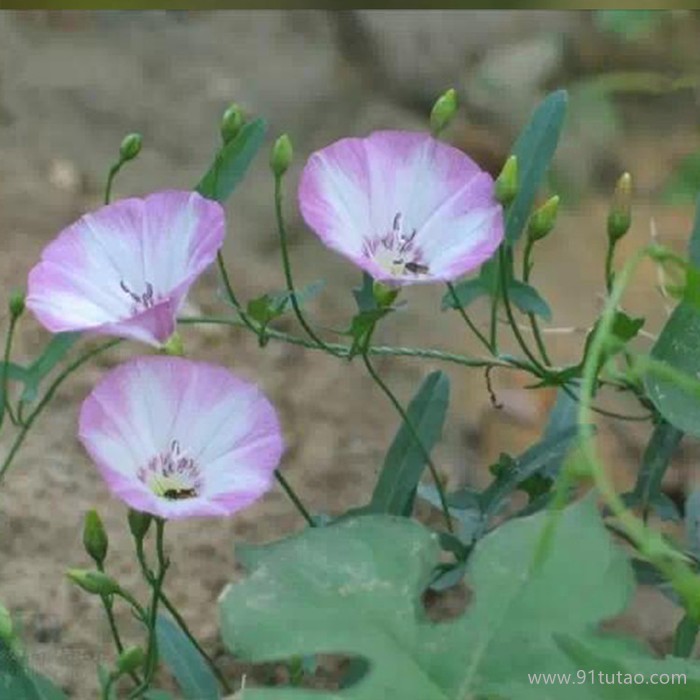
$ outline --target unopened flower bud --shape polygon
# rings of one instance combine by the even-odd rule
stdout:
[[[434,104],[430,116],[430,120],[431,132],[436,136],[440,134],[450,123],[456,113],[458,106],[457,95],[455,89],[449,89],[438,98]]]
[[[223,114],[220,126],[220,131],[222,139],[225,144],[233,140],[239,133],[245,122],[242,112],[238,105],[234,103],[229,106]]]
[[[163,353],[171,356],[182,357],[186,354],[182,337],[176,332],[172,334],[163,347]]]
[[[528,235],[531,241],[537,241],[546,237],[554,227],[557,215],[560,200],[558,196],[553,196],[533,213],[528,224]]]
[[[616,186],[607,222],[608,237],[613,244],[620,240],[628,231],[631,225],[631,192],[632,186],[631,175],[625,172],[619,179]]]
[[[102,566],[106,557],[108,548],[108,538],[100,517],[97,511],[93,509],[87,512],[84,519],[83,534],[83,544],[86,551],[98,566]]]
[[[273,147],[270,162],[271,169],[276,177],[281,177],[288,170],[293,158],[293,149],[291,141],[287,134],[282,134],[276,141]]]
[[[129,528],[134,538],[139,541],[143,540],[147,533],[151,524],[153,518],[150,514],[144,513],[136,510],[130,509],[128,513],[128,520]]]
[[[11,616],[8,610],[0,603],[0,641],[1,641],[8,645],[12,643],[14,635],[14,629]]]
[[[11,294],[9,301],[9,307],[10,313],[13,319],[16,320],[22,315],[25,309],[25,294],[21,291],[16,291]]]
[[[120,674],[127,674],[137,670],[143,665],[145,658],[145,653],[141,647],[134,645],[124,649],[119,656],[117,662],[117,669]]]
[[[73,569],[69,569],[66,574],[70,580],[87,592],[98,595],[111,595],[117,593],[121,590],[119,585],[113,578],[102,572],[93,570]]]
[[[507,160],[495,183],[495,194],[496,198],[501,204],[506,205],[513,201],[518,191],[518,170],[517,157],[512,154]]]
[[[137,157],[141,150],[142,146],[142,136],[138,133],[129,133],[122,141],[120,147],[120,158],[122,162],[126,162],[132,160]]]
[[[384,308],[389,307],[394,302],[398,295],[400,290],[399,286],[390,286],[378,281],[374,281],[372,290],[374,298],[378,306]]]

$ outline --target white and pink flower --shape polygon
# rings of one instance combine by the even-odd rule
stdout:
[[[476,268],[492,256],[503,239],[503,210],[495,198],[494,180],[462,152],[423,133],[398,131],[378,131],[365,138],[345,138],[311,155],[302,174],[299,190],[299,203],[303,218],[326,245],[352,261],[378,281],[401,285],[453,280]]]
[[[79,420],[79,437],[113,494],[134,509],[167,519],[228,516],[258,500],[270,487],[283,450],[283,441],[277,416],[273,406],[256,386],[237,377],[224,368],[176,357],[154,356],[133,359],[109,372],[92,391],[82,405]]]
[[[225,237],[225,219],[223,209],[218,203],[188,191],[163,191],[141,198],[123,199],[84,216],[63,231],[43,251],[41,261],[29,272],[27,305],[43,325],[52,332],[81,331],[131,338],[156,346],[164,344],[175,330],[176,316],[193,282],[215,259]]]

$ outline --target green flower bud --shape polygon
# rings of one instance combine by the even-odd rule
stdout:
[[[270,166],[275,176],[280,178],[288,170],[293,158],[293,149],[291,141],[287,134],[282,134],[276,141],[273,147],[270,160]]]
[[[517,157],[512,154],[507,160],[495,183],[495,194],[496,198],[501,204],[506,205],[513,201],[517,195],[518,187],[518,170]]]
[[[113,578],[102,572],[93,570],[75,569],[69,569],[66,574],[69,579],[88,593],[99,595],[109,595],[117,593],[121,590],[119,585]]]
[[[372,290],[374,298],[379,307],[385,308],[391,306],[397,297],[400,291],[400,287],[387,285],[378,281],[374,281]]]
[[[453,89],[449,89],[438,98],[434,104],[430,116],[430,120],[431,132],[436,136],[440,134],[451,122],[458,108],[457,92]]]
[[[117,662],[117,669],[120,675],[123,674],[127,674],[137,670],[143,665],[145,658],[145,654],[142,648],[136,645],[125,648],[119,656]]]
[[[134,538],[139,541],[143,540],[147,533],[151,524],[153,517],[149,514],[141,512],[136,510],[130,509],[128,513],[128,520],[129,528]]]
[[[0,640],[9,645],[12,643],[14,636],[14,628],[11,616],[8,610],[0,603]]]
[[[531,241],[537,241],[546,237],[554,227],[558,211],[559,203],[559,196],[553,196],[534,212],[529,220],[527,233]]]
[[[25,295],[23,291],[16,291],[11,294],[9,301],[9,307],[10,313],[13,319],[16,320],[22,315],[25,309]]]
[[[97,511],[93,509],[87,512],[84,519],[83,536],[83,544],[86,551],[99,567],[102,566],[106,557],[108,548],[108,537],[100,517]]]
[[[632,182],[630,173],[624,173],[617,182],[607,222],[607,228],[609,240],[614,244],[622,238],[628,231],[631,225],[631,196]]]
[[[239,133],[245,122],[244,116],[238,105],[233,102],[225,111],[222,117],[220,127],[220,131],[222,139],[225,144],[233,140]]]
[[[176,331],[166,342],[162,349],[163,353],[167,355],[181,357],[185,356],[185,350],[182,338]]]
[[[122,141],[120,147],[120,161],[125,162],[132,160],[137,157],[141,150],[142,146],[142,136],[138,133],[129,133]]]

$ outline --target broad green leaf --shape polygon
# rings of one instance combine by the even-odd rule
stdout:
[[[623,611],[633,591],[632,572],[621,550],[613,544],[602,523],[593,499],[587,499],[561,512],[548,557],[536,567],[532,561],[550,514],[544,513],[507,523],[483,539],[470,560],[469,580],[475,596],[463,616],[451,622],[436,625],[428,621],[420,599],[439,559],[438,538],[413,520],[388,516],[364,516],[321,529],[310,529],[287,540],[243,551],[243,561],[250,572],[249,578],[228,588],[220,602],[222,635],[227,646],[241,661],[258,662],[284,659],[307,653],[338,653],[366,660],[367,668],[350,687],[337,691],[246,687],[246,700],[461,700],[477,697],[519,700],[588,700],[599,697],[590,686],[575,686],[563,697],[561,687],[532,686],[527,676],[540,669],[552,673],[574,673],[579,666],[556,644],[555,635],[583,638],[602,621]]]
[[[571,659],[578,669],[595,669],[595,682],[591,682],[589,677],[587,683],[600,700],[696,700],[700,695],[700,665],[686,660],[670,657],[662,660],[650,657],[641,645],[612,639],[578,639],[568,634],[557,634],[556,639],[559,646]],[[660,683],[659,674],[683,674],[673,683]],[[652,682],[653,675],[657,683]]]
[[[639,506],[645,514],[654,507],[658,514],[665,519],[677,519],[677,514],[670,511],[676,517],[672,518],[664,517],[668,509],[664,508],[666,501],[661,490],[662,481],[671,460],[678,447],[683,436],[682,432],[666,421],[662,420],[655,427],[644,453],[641,466],[635,487],[631,493],[625,494],[624,500],[628,506]],[[658,512],[660,506],[662,512]]]
[[[662,330],[651,352],[652,357],[667,363],[677,370],[695,377],[700,376],[700,312],[689,304],[680,303],[674,310]],[[649,374],[645,379],[646,388],[650,399],[664,418],[678,429],[696,437],[700,437],[700,401],[690,393],[668,380]]]
[[[47,678],[27,667],[21,658],[0,639],[0,698],[10,700],[67,700],[67,696]]]
[[[696,268],[700,268],[700,196],[698,196],[696,203],[694,223],[689,242],[688,249],[689,257],[690,261]]]
[[[479,298],[488,294],[488,290],[485,286],[481,277],[465,280],[454,286],[455,295],[458,299],[459,307],[466,308]],[[449,289],[443,296],[441,306],[443,310],[457,308],[454,298]]]
[[[695,620],[686,614],[677,625],[674,637],[673,652],[673,656],[684,658],[688,658],[692,654],[700,627]]]
[[[218,681],[199,652],[176,624],[167,617],[158,615],[156,629],[159,652],[163,660],[177,681],[185,700],[216,700],[220,698]]]
[[[22,396],[23,401],[31,402],[37,398],[40,383],[65,356],[80,338],[80,334],[76,332],[68,332],[54,335],[39,358],[26,368],[23,380],[25,386]]]
[[[221,202],[225,201],[231,194],[244,176],[253,159],[262,145],[264,140],[267,126],[264,120],[256,119],[243,127],[236,137],[223,146],[217,155],[211,167],[199,183],[195,189],[203,196]]]
[[[512,245],[519,238],[530,214],[536,195],[548,169],[556,149],[566,113],[567,95],[566,90],[559,90],[548,95],[535,110],[530,121],[516,141],[512,151],[518,158],[518,194],[508,209],[506,220],[506,241]]]
[[[546,321],[551,320],[551,310],[548,304],[534,287],[517,280],[511,280],[508,290],[508,294],[510,299],[513,303],[522,313],[529,314],[533,314],[542,318]]]
[[[403,515],[412,511],[416,490],[426,465],[423,452],[418,446],[406,425],[402,424],[388,451],[369,505],[370,512]],[[432,373],[426,378],[408,406],[407,414],[426,452],[430,452],[440,439],[449,401],[449,379],[443,372],[437,371]]]

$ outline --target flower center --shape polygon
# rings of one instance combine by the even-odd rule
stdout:
[[[379,265],[393,276],[405,276],[406,274],[421,275],[429,275],[429,269],[423,258],[422,252],[415,242],[417,231],[413,228],[410,234],[404,232],[402,225],[403,215],[399,211],[394,217],[391,230],[384,237],[367,242],[366,251]]]
[[[157,496],[170,500],[182,500],[197,497],[200,493],[203,485],[203,481],[200,470],[194,460],[186,455],[177,440],[173,440],[168,449],[152,457],[146,466],[140,467],[137,473],[138,478]]]
[[[146,282],[145,290],[143,293],[139,294],[135,292],[121,279],[120,284],[121,290],[129,296],[134,303],[132,309],[132,313],[137,313],[152,308],[155,303],[153,286],[150,282]]]

